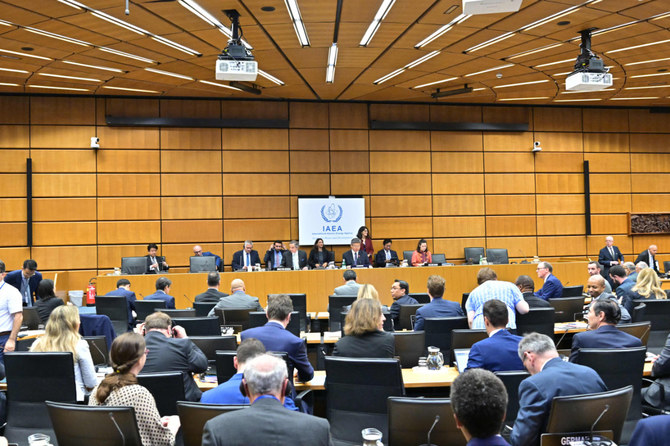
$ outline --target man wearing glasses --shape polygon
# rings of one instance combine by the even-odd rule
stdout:
[[[545,300],[552,298],[562,298],[563,286],[559,279],[552,274],[553,268],[551,264],[547,262],[540,262],[537,267],[537,271],[538,277],[544,280],[544,283],[542,287],[539,291],[535,292],[535,296]]]

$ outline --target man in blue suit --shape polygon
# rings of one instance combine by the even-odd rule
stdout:
[[[172,282],[168,278],[164,277],[159,277],[156,281],[155,288],[156,286],[156,292],[143,298],[146,300],[162,300],[166,302],[166,309],[175,309],[175,298],[169,295],[170,290]]]
[[[208,251],[207,252],[203,252],[201,246],[197,245],[192,248],[194,249],[193,250],[194,256],[214,257],[215,259],[215,263],[217,271],[223,271],[223,266],[221,257]]]
[[[254,266],[261,263],[259,255],[257,251],[253,249],[253,242],[249,240],[244,242],[244,246],[243,250],[238,251],[234,253],[232,263],[232,267],[233,271],[241,270],[245,268],[250,266]]]
[[[612,236],[606,236],[606,246],[599,251],[598,263],[602,266],[602,275],[606,280],[610,281],[609,274],[609,270],[612,266],[621,265],[624,261],[624,257],[620,250],[617,246],[614,246],[614,241]]]
[[[356,237],[351,240],[351,250],[345,251],[343,254],[342,263],[347,266],[354,267],[361,267],[359,266],[371,267],[368,257],[366,253],[360,251],[361,241],[359,238]]]
[[[427,289],[431,302],[418,309],[416,313],[416,318],[414,326],[415,331],[423,330],[426,317],[427,318],[461,317],[466,316],[458,303],[445,300],[443,298],[445,286],[445,279],[438,275],[432,275],[428,278],[427,285]]]
[[[553,268],[551,264],[547,262],[540,262],[537,267],[537,271],[538,277],[544,280],[544,283],[542,287],[539,291],[535,292],[535,296],[547,300],[551,298],[562,298],[563,286],[559,279],[553,275]]]
[[[670,438],[670,415],[659,415],[641,419],[637,424],[628,444],[630,446],[665,446],[668,442],[668,438]]]
[[[128,279],[119,279],[117,282],[117,289],[110,292],[105,295],[108,296],[114,296],[125,297],[127,301],[128,319],[129,328],[131,331],[134,326],[135,317],[137,316],[135,304],[136,300],[136,296],[134,292],[130,290],[131,284]]]
[[[384,239],[383,244],[384,248],[376,253],[375,258],[375,263],[377,267],[382,267],[397,266],[399,262],[397,252],[391,249],[392,243],[392,239]]]
[[[640,347],[642,344],[640,339],[616,328],[616,324],[621,320],[621,310],[616,300],[612,299],[596,299],[590,306],[587,318],[588,322],[588,331],[574,335],[573,340],[570,358],[570,362],[578,362],[579,348],[607,348],[611,349],[633,347]]]
[[[524,367],[518,355],[518,347],[521,337],[509,333],[506,329],[508,322],[508,313],[506,304],[499,300],[493,299],[486,302],[483,307],[483,312],[485,327],[489,337],[474,344],[470,351],[466,370],[473,368],[482,368],[491,371],[524,370]]]
[[[545,335],[536,333],[531,333],[523,338],[519,344],[518,353],[525,367],[532,376],[522,381],[518,389],[519,401],[519,411],[511,435],[511,444],[515,446],[539,446],[541,433],[545,433],[553,398],[557,396],[567,396],[603,392],[607,390],[605,384],[596,372],[591,368],[561,360],[552,339]]]
[[[29,259],[24,261],[22,270],[15,270],[5,275],[4,282],[13,286],[21,292],[23,305],[30,307],[34,305],[37,288],[42,279],[41,273],[37,272],[37,264],[35,260]]]

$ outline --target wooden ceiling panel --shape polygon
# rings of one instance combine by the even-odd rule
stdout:
[[[384,23],[391,23],[406,24],[415,22],[434,2],[434,0],[397,0],[389,12],[384,20]],[[375,13],[379,6],[372,8]],[[381,5],[382,1],[377,1],[376,4]],[[367,22],[371,22],[371,17]]]
[[[189,32],[209,30],[217,30],[214,27],[194,14],[190,13],[184,14],[184,11],[188,11],[176,1],[164,2],[144,2],[141,7],[154,15],[162,18],[167,22],[172,23]],[[222,12],[215,10],[209,12],[227,26],[229,26],[229,21]],[[144,25],[137,25],[144,27]]]
[[[301,71],[305,68],[326,67],[328,56],[328,48],[316,48],[304,47],[306,48],[292,49],[285,49],[284,52],[289,59],[295,61],[294,65]]]
[[[653,1],[639,2],[636,5],[621,11],[621,13],[626,16],[638,19],[645,19],[653,16],[670,12],[670,6],[667,1],[663,0],[651,0]],[[618,6],[618,1],[614,3]]]
[[[617,40],[638,34],[645,34],[655,32],[663,28],[648,22],[640,22],[624,27],[592,36],[592,48],[596,51],[599,46],[605,43]],[[610,15],[597,20],[591,23],[590,27],[596,28],[601,30],[629,23],[630,19],[614,15]],[[546,36],[549,38],[559,41],[565,41],[580,36],[579,30],[589,27],[571,26]]]
[[[343,47],[338,53],[337,68],[343,67],[348,68],[356,68],[360,71],[364,69],[372,63],[381,53],[381,49],[373,48],[357,47],[353,48],[347,47]]]
[[[55,12],[59,11],[62,13],[66,12],[66,9],[73,11],[73,9],[66,6],[61,3],[56,2],[52,2],[51,7],[46,11],[40,10],[44,15],[36,12],[30,7],[26,8],[27,2],[18,0],[15,5],[10,2],[0,2],[0,7],[2,11],[2,19],[14,23],[25,26],[30,25],[35,25],[49,19],[50,16],[49,11]]]
[[[247,0],[243,1],[245,8],[247,9],[240,12],[242,25],[244,28],[244,23],[248,21],[249,16],[246,10],[251,11],[250,12],[257,22],[262,25],[286,23],[290,23],[290,19],[284,0]],[[274,11],[263,11],[261,7],[273,7]],[[322,21],[328,19],[328,12],[324,10],[324,17]],[[301,8],[301,15],[302,13],[302,4],[299,4]],[[327,7],[331,5],[323,5]],[[332,19],[334,21],[334,14]]]

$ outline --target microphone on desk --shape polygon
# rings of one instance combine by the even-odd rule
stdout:
[[[144,299],[144,296],[140,293],[138,292],[137,294],[143,299]]]
[[[609,439],[603,438],[599,436],[594,438],[594,431],[597,424],[609,409],[611,405],[606,404],[604,409],[596,419],[592,425],[590,431],[591,441],[587,444],[590,446],[608,446],[612,444],[612,443]]]
[[[89,345],[93,345],[93,346],[103,359],[107,361],[106,363],[105,361],[105,366],[109,366],[108,361],[105,354],[102,351],[95,343],[96,342],[90,342]]]
[[[194,308],[194,303],[191,299],[187,298],[189,297],[185,294],[182,295],[186,298],[186,300],[192,304],[192,307],[190,308]]]
[[[122,440],[122,444],[124,445],[126,444],[126,440],[125,436],[119,426],[116,420],[115,419],[114,415],[112,412],[108,412],[108,415],[114,424],[120,435]]]
[[[427,434],[427,444],[425,445],[420,445],[423,446],[432,446],[432,444],[430,440],[431,435],[433,430],[439,421],[440,420],[440,416],[438,415],[436,415],[433,423]]]

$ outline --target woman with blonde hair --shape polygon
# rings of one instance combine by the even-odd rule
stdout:
[[[69,352],[73,354],[77,401],[83,401],[88,390],[92,389],[97,383],[95,369],[87,341],[82,338],[79,333],[80,318],[77,307],[70,305],[62,305],[53,309],[45,327],[45,334],[37,339],[31,346],[30,351],[37,352]]]
[[[652,268],[645,268],[638,273],[637,281],[630,291],[623,295],[621,305],[625,307],[629,312],[632,315],[635,304],[634,300],[639,299],[666,299],[667,297],[665,291],[661,288],[661,284],[657,274]]]
[[[355,301],[346,317],[343,330],[344,336],[334,345],[333,356],[359,357],[374,358],[392,358],[395,353],[395,345],[392,333],[383,331],[383,324],[386,318],[382,312],[382,306],[376,298],[360,298],[360,291],[359,298]]]

